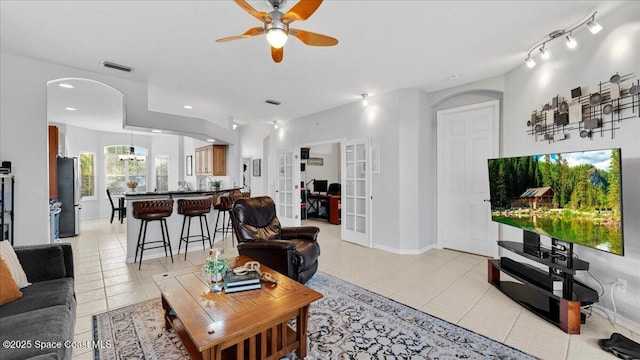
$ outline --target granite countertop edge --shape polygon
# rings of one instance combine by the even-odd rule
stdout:
[[[157,197],[189,196],[202,196],[211,195],[237,190],[241,190],[243,187],[234,187],[217,190],[200,190],[178,191],[151,192],[146,192],[124,193],[125,198]]]

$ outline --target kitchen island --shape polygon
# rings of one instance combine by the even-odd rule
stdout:
[[[132,192],[123,194],[126,200],[127,226],[127,245],[126,262],[133,263],[139,234],[141,221],[133,217],[133,210],[132,203],[138,201],[159,200],[170,199],[174,200],[174,207],[172,215],[166,219],[169,234],[170,242],[174,257],[174,261],[181,259],[184,261],[184,257],[180,258],[176,257],[179,245],[183,219],[183,215],[177,213],[178,208],[177,200],[182,199],[192,199],[209,197],[213,197],[216,204],[218,197],[234,192],[239,192],[243,188],[237,187],[217,190],[150,192]],[[146,235],[147,241],[162,239],[159,222],[151,222],[147,228]],[[162,248],[144,250],[144,259],[147,260],[166,256]],[[207,216],[207,219],[212,239],[214,234],[217,211],[212,210]],[[191,234],[200,234],[200,227],[198,221],[192,221]],[[202,251],[202,247],[201,243],[194,242],[189,245],[189,251]],[[184,246],[183,244],[181,254],[184,254]],[[207,249],[209,244],[205,241]]]

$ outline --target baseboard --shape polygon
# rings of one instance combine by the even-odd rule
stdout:
[[[635,333],[636,334],[640,334],[640,325],[628,319],[617,314],[616,317],[616,324],[621,326]],[[593,304],[592,308],[594,312],[602,316],[606,319],[613,319],[614,314],[612,310],[607,309],[597,304]]]
[[[396,254],[405,255],[419,255],[429,250],[437,248],[438,247],[434,244],[429,245],[423,248],[415,250],[411,250],[399,249],[381,245],[378,245],[374,244],[373,247],[374,248],[388,252]]]

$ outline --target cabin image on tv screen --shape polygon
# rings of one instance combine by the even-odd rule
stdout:
[[[531,188],[527,189],[519,198],[511,203],[511,208],[521,207],[525,206],[533,209],[537,209],[542,206],[551,207],[553,204],[553,199],[555,192],[552,187],[546,186],[548,187]]]
[[[623,253],[620,149],[611,149],[491,159],[488,162],[492,220],[501,223],[558,239],[622,255]]]

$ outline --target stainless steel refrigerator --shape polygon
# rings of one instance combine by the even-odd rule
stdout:
[[[80,195],[78,158],[63,158],[59,157],[57,160],[58,174],[57,180],[58,200],[61,204],[61,211],[59,217],[59,237],[70,237],[78,235],[80,231],[79,227]]]

